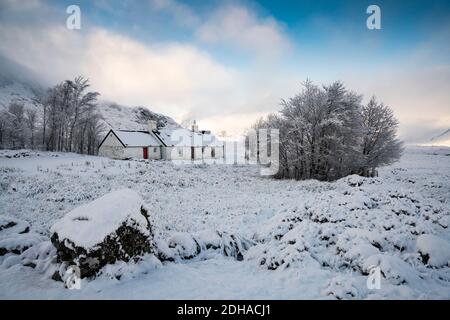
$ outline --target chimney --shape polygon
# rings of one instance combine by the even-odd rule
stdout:
[[[148,131],[151,132],[152,132],[152,131],[157,129],[157,121],[153,120],[149,120],[148,123]]]
[[[195,120],[194,119],[192,126],[192,131],[194,132],[198,132],[198,125],[197,125]]]

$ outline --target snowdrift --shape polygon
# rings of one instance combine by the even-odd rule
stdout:
[[[12,218],[2,217],[0,237],[4,254],[0,258],[0,297],[127,298],[152,298],[203,298],[207,297],[261,299],[285,298],[378,299],[450,299],[449,247],[450,239],[450,149],[409,149],[400,163],[381,170],[378,178],[350,176],[331,183],[315,181],[285,181],[265,179],[258,176],[257,169],[249,166],[176,166],[169,162],[114,161],[109,159],[58,153],[0,151],[0,191],[1,213],[8,213]],[[116,232],[124,222],[152,242],[152,251],[136,256],[132,253],[98,266],[95,278],[83,279],[83,289],[76,293],[63,289],[63,284],[50,280],[55,270],[63,275],[64,265],[82,260],[85,253],[96,251],[110,235],[116,240]],[[381,275],[381,289],[368,289],[366,281],[374,268],[379,268]],[[142,200],[150,211],[151,232],[147,228],[147,221],[141,213]],[[125,188],[133,188],[129,195],[108,196],[110,191]],[[51,242],[49,230],[58,235],[59,256]],[[92,199],[102,198],[106,193],[106,200],[95,206]],[[68,254],[67,262],[61,259],[61,254]]]

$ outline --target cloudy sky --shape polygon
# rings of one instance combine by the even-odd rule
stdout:
[[[401,123],[400,134],[407,142],[422,142],[450,127],[450,4],[449,0],[423,1],[302,1],[128,0],[91,0],[87,1],[61,0],[0,0],[0,54],[27,67],[36,73],[47,86],[80,74],[90,78],[93,88],[101,93],[103,99],[127,105],[143,105],[181,121],[188,119],[197,119],[201,127],[219,131],[238,132],[246,128],[259,116],[279,110],[280,99],[294,95],[307,77],[319,84],[341,79],[348,87],[369,97],[375,95],[393,108]],[[66,29],[66,8],[73,3],[81,7],[81,30]],[[367,6],[377,4],[381,9],[381,30],[370,30],[366,28]]]

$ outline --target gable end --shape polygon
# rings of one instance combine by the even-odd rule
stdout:
[[[110,131],[108,133],[99,145],[98,147],[99,149],[110,134],[111,133],[115,136],[117,140],[121,143],[124,148],[126,148],[126,146],[114,132],[111,128]]]

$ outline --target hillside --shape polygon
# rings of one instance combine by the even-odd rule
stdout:
[[[24,67],[19,65],[0,55],[0,110],[7,108],[10,102],[14,100],[23,102],[26,107],[36,107],[35,99],[41,94],[44,93],[44,89],[38,82],[32,72]]]
[[[104,122],[106,128],[111,129],[140,130],[146,130],[148,120],[156,120],[159,127],[177,128],[181,126],[171,118],[167,116],[153,112],[144,107],[130,107],[119,105],[115,103],[100,101],[99,104],[99,110],[103,118]]]
[[[42,86],[35,75],[29,70],[15,63],[4,57],[0,56],[0,111],[6,109],[11,101],[18,101],[23,102],[26,107],[34,108],[38,107],[37,98],[45,92],[45,86]],[[157,120],[159,127],[165,127],[176,128],[181,126],[172,119],[167,116],[153,112],[143,106],[134,107],[119,105],[113,102],[108,102],[100,99],[98,105],[98,109],[104,121],[105,129],[118,129],[141,130],[146,128],[148,120]]]

